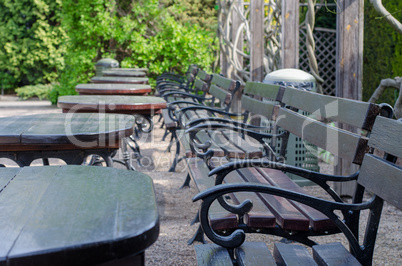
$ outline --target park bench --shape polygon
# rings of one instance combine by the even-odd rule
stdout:
[[[179,91],[164,93],[164,97],[168,103],[168,108],[162,111],[162,115],[166,128],[171,134],[169,149],[176,140],[176,154],[172,165],[169,171],[174,172],[180,152],[180,144],[177,140],[177,129],[186,127],[187,122],[204,117],[211,117],[215,113],[221,112],[226,113],[228,112],[233,102],[234,96],[240,87],[240,82],[220,76],[222,75],[214,74],[211,75],[199,69],[194,85],[194,94]],[[184,111],[185,115],[181,115]]]
[[[179,90],[188,92],[192,90],[194,84],[195,78],[199,69],[196,65],[190,65],[187,70],[184,76],[174,73],[170,72],[164,73],[157,78],[156,83],[156,90],[159,95],[164,93],[164,91],[172,91]]]
[[[195,125],[187,130],[187,134],[180,139],[186,150],[187,159],[185,160],[189,173],[184,185],[193,180],[198,190],[203,191],[217,184],[246,182],[267,184],[304,193],[306,192],[284,173],[291,173],[307,179],[317,184],[336,201],[343,201],[329,185],[329,181],[348,181],[357,179],[358,172],[347,176],[333,176],[283,164],[283,160],[286,156],[286,143],[290,132],[302,139],[303,143],[308,142],[356,165],[361,165],[363,156],[367,151],[367,134],[371,131],[375,118],[381,113],[387,116],[392,114],[392,108],[387,105],[379,105],[314,93],[277,85],[248,82],[245,87],[241,102],[246,112],[242,114],[246,120],[250,112],[275,122],[271,133],[258,132],[265,128],[217,117],[208,119],[204,118],[192,122],[191,125],[201,122],[210,121],[214,122]],[[210,211],[210,219],[214,230],[229,232],[241,227],[247,232],[258,232],[279,236],[311,246],[316,243],[309,237],[339,233],[339,229],[326,217],[319,212],[304,205],[271,196],[261,196],[254,193],[231,194],[231,200],[235,203],[243,202],[246,198],[253,200],[254,208],[240,219],[235,215],[230,213],[217,204],[213,204],[214,211]],[[221,170],[217,176],[213,169],[226,162],[242,159],[251,159],[259,157],[269,159],[275,169],[259,168],[249,168],[232,171],[230,167],[225,171]],[[355,133],[327,123],[331,121],[346,124],[359,128],[362,133]],[[202,231],[198,230],[191,243],[196,240],[203,241]],[[281,141],[280,153],[275,151],[275,142]],[[358,186],[355,197],[359,199],[361,191]],[[276,133],[275,126],[285,131]]]
[[[378,116],[371,132],[367,145],[371,149],[377,150],[374,154],[367,153],[363,155],[360,171],[355,175],[359,189],[359,193],[352,203],[347,203],[337,200],[325,200],[320,198],[309,196],[296,190],[266,184],[254,183],[221,184],[199,193],[193,200],[203,200],[199,212],[201,225],[205,233],[215,244],[195,245],[198,265],[259,265],[318,265],[372,265],[375,243],[384,201],[402,210],[402,170],[400,162],[402,155],[402,144],[401,137],[402,121]],[[219,199],[225,208],[235,210],[239,219],[251,209],[254,202],[247,201],[241,201],[241,205],[234,206],[225,201],[227,195],[237,194],[243,191],[248,193],[254,192],[264,195],[290,200],[302,204],[318,211],[329,219],[347,239],[349,246],[349,251],[340,243],[329,243],[312,246],[312,258],[305,246],[281,243],[274,244],[273,257],[264,242],[244,242],[248,228],[239,227],[236,231],[224,235],[215,231],[210,220],[211,204]],[[234,162],[213,171],[218,174],[230,171],[238,171],[240,167],[244,169],[260,166],[275,169],[277,165],[265,159],[256,159],[240,162]],[[361,212],[368,209],[368,219],[361,219]],[[360,237],[358,230],[360,224],[365,225],[364,233]],[[370,198],[366,200],[362,200],[364,190]],[[338,181],[343,179],[339,177],[332,178]],[[379,155],[382,151],[385,156]]]

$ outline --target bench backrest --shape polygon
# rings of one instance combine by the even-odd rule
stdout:
[[[217,74],[213,74],[210,87],[208,93],[213,97],[212,104],[214,105],[219,104],[225,111],[229,110],[233,101],[234,95],[240,87],[240,81],[233,80],[222,76]]]
[[[402,121],[378,116],[375,121],[374,126],[369,138],[368,146],[378,151],[373,154],[366,153],[363,160],[357,182],[361,187],[373,194],[373,198],[368,208],[370,209],[363,241],[356,240],[354,237],[348,237],[351,247],[355,252],[356,258],[364,265],[371,265],[383,204],[384,200],[402,211],[402,169],[401,165],[402,153]],[[385,155],[383,157],[374,154],[380,154],[383,151]],[[360,219],[352,218],[356,222]]]
[[[372,129],[375,119],[381,112],[381,107],[375,104],[348,99],[325,95],[286,87],[277,100],[281,102],[282,106],[277,108],[275,115],[276,123],[280,127],[310,143],[315,145],[341,158],[343,158],[356,164],[361,164],[364,155],[367,151],[367,134]],[[346,127],[341,128],[341,123],[350,125]],[[328,122],[337,122],[332,124]]]
[[[198,70],[194,83],[194,92],[197,94],[201,92],[202,95],[205,95],[209,90],[212,78],[212,74],[209,74],[203,70]]]
[[[274,84],[267,84],[255,82],[247,82],[245,86],[241,100],[241,105],[245,111],[245,123],[250,113],[262,116],[271,119],[274,111],[274,107],[280,103],[276,100],[278,95],[280,91],[281,86]]]
[[[402,160],[402,120],[394,120],[383,117],[377,117],[369,139],[368,146],[387,154],[382,158],[373,154],[365,154],[358,179],[358,183],[370,191],[396,207],[402,210],[402,169],[400,165],[395,164],[398,158]]]

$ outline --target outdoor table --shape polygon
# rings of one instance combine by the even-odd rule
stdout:
[[[131,114],[152,115],[161,113],[162,109],[166,108],[167,104],[164,98],[152,96],[134,96],[112,95],[76,95],[72,96],[62,96],[58,98],[58,107],[62,108],[64,112],[101,112],[110,113]]]
[[[112,265],[144,265],[145,258],[144,251],[157,240],[159,232],[159,219],[152,179],[143,173],[112,168],[66,165],[64,166],[44,166],[16,168],[0,168],[0,265],[92,265],[106,263]]]
[[[48,164],[48,158],[60,158],[68,164],[82,164],[87,156],[92,155],[97,155],[103,158],[108,166],[114,165],[111,156],[120,148],[120,140],[133,134],[134,121],[133,117],[126,115],[90,113],[83,114],[77,113],[64,114],[60,113],[46,114],[21,116],[5,117],[0,118],[0,157],[4,158],[8,158],[14,161],[20,166],[29,166],[35,159],[43,159],[45,164]]]
[[[144,77],[119,77],[111,76],[113,77],[103,76],[96,76],[91,78],[91,82],[94,83],[108,83],[127,84],[147,84],[148,82],[148,78]]]
[[[58,107],[62,108],[64,113],[71,112],[89,112],[108,113],[131,114],[136,117],[135,123],[138,127],[139,131],[146,133],[150,133],[153,128],[153,124],[152,115],[161,113],[162,109],[166,108],[167,104],[164,98],[152,96],[140,96],[106,95],[76,95],[74,96],[62,96],[58,98]],[[127,144],[134,152],[137,159],[141,157],[140,148],[132,134],[129,138],[124,139],[126,145],[121,146],[125,153]],[[126,167],[129,169],[136,170],[131,164],[127,164],[128,158],[124,157]],[[127,142],[130,140],[132,141],[132,145]],[[117,160],[114,161],[124,164]]]
[[[151,85],[137,84],[122,84],[100,83],[93,83],[91,84],[78,84],[74,89],[81,95],[146,95],[152,91]]]
[[[126,77],[145,77],[146,75],[146,73],[142,71],[138,71],[132,70],[130,71],[126,70],[122,71],[118,70],[105,70],[103,71],[102,72],[103,76],[107,76]]]

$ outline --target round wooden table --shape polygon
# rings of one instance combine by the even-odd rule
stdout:
[[[159,233],[159,219],[152,179],[143,173],[119,169],[88,166],[68,166],[49,166],[14,168],[0,168],[0,265],[96,265],[104,263],[108,265],[144,265],[145,258],[144,251],[157,240]]]
[[[159,114],[167,105],[166,101],[161,97],[149,96],[133,96],[111,95],[76,95],[72,96],[62,96],[58,98],[58,107],[62,108],[64,112],[100,112],[109,113],[132,114],[137,114],[148,115]]]
[[[132,71],[124,70],[126,71],[114,70],[105,70],[103,71],[102,72],[103,76],[107,76],[124,77],[145,77],[146,75],[146,73],[141,71],[137,71],[131,70]]]
[[[151,85],[137,84],[122,84],[100,83],[91,83],[89,84],[78,84],[74,89],[81,95],[146,95],[152,91]]]
[[[93,154],[97,155],[103,158],[108,166],[113,166],[113,162],[110,156],[119,149],[121,140],[131,135],[133,131],[135,121],[133,117],[128,115],[89,113],[71,113],[67,114],[59,113],[21,116],[5,117],[0,118],[0,157],[4,158],[8,158],[14,161],[20,166],[29,166],[35,159],[44,159],[44,163],[48,164],[48,158],[60,158],[68,164],[82,164],[87,156]]]
[[[111,76],[113,77],[101,76],[96,76],[91,78],[91,82],[94,83],[107,83],[134,84],[148,84],[148,78],[142,77],[135,77],[137,78],[131,77],[119,77]]]

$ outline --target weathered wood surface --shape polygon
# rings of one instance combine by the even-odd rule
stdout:
[[[251,21],[251,25],[250,29],[251,33],[251,48],[252,46],[251,53],[250,63],[251,79],[253,81],[262,81],[264,78],[264,61],[263,63],[264,55],[264,27],[261,25],[264,25],[264,0],[252,0],[250,10]]]
[[[310,255],[306,248],[302,246],[296,245],[291,245],[280,243],[275,243],[273,255],[278,265],[301,265],[316,266],[317,264]]]
[[[196,245],[194,246],[196,253],[197,262],[199,266],[204,265],[210,265],[229,266],[233,266],[232,261],[228,252],[226,249],[215,244],[199,244],[201,245]]]
[[[313,246],[313,257],[316,262],[320,265],[344,265],[357,266],[361,265],[353,255],[349,253],[349,252],[342,244],[337,242],[338,243],[332,243]]]
[[[282,50],[281,54],[282,68],[299,68],[299,0],[288,0],[282,2],[282,11],[281,13],[282,21],[281,25],[282,29],[282,33],[281,44]]]
[[[147,84],[149,80],[148,78],[144,78],[138,77],[137,78],[131,77],[110,77],[104,76],[98,77],[100,76],[96,76],[91,78],[91,82],[94,83],[112,83],[131,84]]]
[[[71,113],[71,114],[53,113],[55,114],[48,114],[8,117],[0,118],[0,151],[20,150],[57,149],[71,149],[79,147],[90,148],[110,146],[115,147],[119,145],[119,139],[129,136],[133,133],[134,117],[127,115],[105,114],[94,113],[88,114]]]
[[[277,265],[275,261],[264,242],[246,242],[236,250],[236,255],[239,265],[249,266],[258,265],[266,265],[264,266]]]
[[[150,85],[138,84],[124,84],[102,83],[90,83],[88,84],[78,84],[74,89],[81,95],[91,94],[92,95],[105,95],[103,94],[110,95],[144,95],[153,91]]]
[[[101,112],[112,113],[135,114],[155,114],[161,112],[161,109],[166,108],[167,104],[163,98],[151,96],[129,96],[107,95],[77,95],[73,96],[62,96],[58,98],[58,107],[63,108],[63,112],[71,111],[78,112]]]
[[[126,257],[132,255],[142,255],[145,249],[155,242],[159,233],[159,219],[155,196],[151,179],[143,173],[110,168],[79,166],[55,166],[51,167],[29,167],[9,169],[0,168],[0,185],[5,180],[9,182],[0,189],[0,265],[92,265]]]
[[[120,77],[145,77],[146,75],[146,73],[141,71],[132,71],[124,70],[126,71],[114,70],[106,70],[102,71],[103,76]]]

